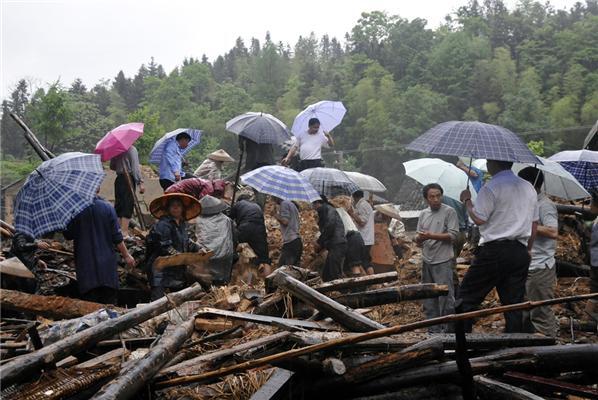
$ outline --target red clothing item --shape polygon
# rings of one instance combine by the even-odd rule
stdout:
[[[207,195],[211,195],[217,197],[223,196],[225,187],[225,181],[221,179],[211,181],[199,178],[190,178],[188,179],[184,179],[172,185],[165,190],[165,193],[181,193],[193,196],[198,200]]]

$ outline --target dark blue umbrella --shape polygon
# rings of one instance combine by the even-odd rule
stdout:
[[[31,173],[15,198],[15,227],[17,231],[23,232],[33,237],[38,237],[46,233],[65,229],[68,223],[78,214],[93,203],[96,193],[105,175],[100,159],[100,155],[74,152],[64,154],[44,162]]]
[[[460,156],[465,156],[475,158],[483,158],[493,160],[540,164],[542,163],[516,134],[509,130],[499,126],[473,121],[449,121],[437,125],[427,131],[409,144],[406,149],[430,154]]]

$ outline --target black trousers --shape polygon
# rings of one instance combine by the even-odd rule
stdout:
[[[346,234],[347,246],[347,250],[345,256],[344,264],[344,268],[346,273],[350,273],[351,268],[355,266],[364,266],[365,260],[364,261],[365,250],[365,246],[361,234],[357,231],[350,231]]]
[[[525,286],[530,260],[526,246],[516,241],[496,241],[477,247],[472,262],[459,287],[457,297],[457,312],[468,312],[477,309],[489,292],[496,287],[501,303],[506,305],[523,302],[525,294]],[[524,332],[522,313],[520,310],[505,313],[506,333]],[[473,324],[472,320],[466,320],[465,325],[466,332],[471,332]]]
[[[297,238],[292,241],[283,244],[279,260],[279,266],[288,265],[299,266],[303,250],[303,246],[301,238]]]
[[[238,239],[239,243],[248,243],[255,253],[256,253],[257,257],[255,261],[256,265],[264,263],[268,264],[272,263],[269,257],[267,238],[267,233],[264,225],[256,223],[244,223],[238,227]]]
[[[116,305],[118,297],[117,294],[117,289],[112,288],[110,287],[102,286],[90,290],[82,295],[81,298],[84,300],[104,304],[109,304]]]
[[[159,183],[163,190],[165,190],[167,189],[175,183],[176,182],[166,179],[159,179]]]
[[[322,159],[316,159],[312,160],[301,160],[299,163],[298,172],[302,171],[306,169],[321,167],[324,167],[324,163]]]
[[[116,211],[117,217],[122,218],[126,218],[130,219],[133,214],[134,204],[134,200],[133,195],[130,190],[126,180],[126,176],[123,174],[117,174],[114,185],[115,195],[115,204],[114,206]],[[136,186],[135,182],[132,175],[129,175],[132,183],[133,190],[135,190]]]
[[[328,248],[328,252],[323,271],[322,272],[322,281],[328,281],[341,278],[343,277],[342,271],[345,255],[347,251],[347,243],[333,245]]]
[[[364,262],[363,266],[367,269],[367,268],[371,267],[371,251],[372,245],[365,245],[364,248]]]

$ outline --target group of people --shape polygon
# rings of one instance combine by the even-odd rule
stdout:
[[[473,201],[471,192],[467,189],[461,193],[460,203],[443,202],[443,188],[437,184],[426,185],[423,189],[423,195],[429,207],[422,211],[418,221],[416,242],[422,249],[422,282],[448,285],[448,295],[424,301],[424,311],[427,318],[433,318],[457,312],[462,313],[477,309],[490,291],[495,288],[503,305],[518,303],[526,299],[534,301],[553,299],[556,283],[555,251],[558,234],[558,217],[556,207],[541,190],[544,180],[543,172],[534,167],[523,168],[517,175],[511,170],[512,162],[488,160],[487,165],[491,179],[483,185],[478,186],[477,198]],[[553,311],[549,305],[533,309],[529,312],[513,311],[505,313],[505,332],[536,332],[555,337],[558,331],[558,324]],[[467,218],[479,231],[479,238],[471,264],[461,281],[456,278],[455,263],[461,248],[454,245],[459,239],[460,226],[458,213],[465,209]],[[450,331],[454,328],[449,325],[433,327],[433,331]],[[469,320],[465,322],[465,331],[471,332],[473,322]],[[598,261],[593,247],[592,252],[592,266]],[[592,269],[594,290],[596,285],[595,267]],[[590,302],[589,309],[596,306]]]

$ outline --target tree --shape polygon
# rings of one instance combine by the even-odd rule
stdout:
[[[60,144],[67,138],[71,136],[73,132],[69,129],[74,117],[72,106],[67,92],[60,87],[59,83],[55,83],[45,92],[39,89],[35,94],[31,103],[31,107],[28,111],[32,124],[32,128],[45,147],[52,151],[59,149]]]

